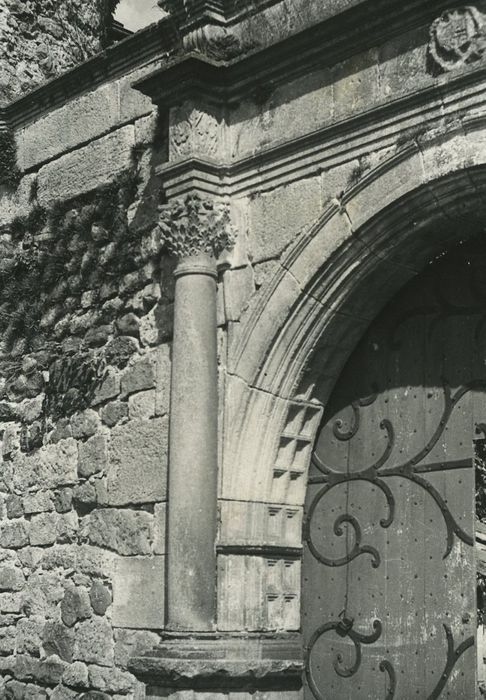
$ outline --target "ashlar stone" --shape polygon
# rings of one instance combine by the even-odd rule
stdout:
[[[151,549],[153,518],[149,513],[129,510],[121,510],[113,508],[95,510],[83,519],[82,523],[81,536],[94,546],[105,548],[126,556],[150,553]]]
[[[165,557],[161,556],[153,557],[138,557],[122,558],[118,561],[114,581],[113,623],[115,627],[124,627],[148,629],[160,629],[164,627],[165,621],[164,603],[165,591]]]
[[[155,386],[155,370],[153,356],[147,355],[137,361],[126,370],[121,380],[121,396],[124,397],[139,391],[153,389]]]
[[[123,505],[164,501],[166,497],[168,420],[164,417],[151,420],[134,420],[113,428],[109,448],[109,465],[107,487],[107,498],[110,505]]]

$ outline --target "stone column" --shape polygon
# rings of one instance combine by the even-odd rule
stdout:
[[[214,629],[216,612],[216,558],[218,457],[218,391],[216,299],[217,287],[216,257],[231,244],[232,237],[227,207],[191,194],[183,200],[176,200],[162,207],[159,225],[167,250],[177,257],[172,362],[169,456],[167,562],[168,567],[167,586],[168,629],[175,631],[206,631]]]

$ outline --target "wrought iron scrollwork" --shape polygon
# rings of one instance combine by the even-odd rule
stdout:
[[[446,547],[443,559],[450,554],[455,536],[470,546],[474,543],[473,536],[464,531],[452,515],[444,499],[436,488],[420,474],[465,468],[472,463],[468,460],[459,460],[446,463],[420,464],[430,453],[443,435],[448,421],[454,409],[462,398],[470,391],[486,388],[486,382],[482,381],[472,382],[460,388],[453,394],[448,383],[443,380],[444,406],[440,420],[431,438],[419,452],[402,464],[386,467],[394,445],[394,432],[392,424],[386,419],[381,422],[380,426],[387,436],[385,449],[381,457],[372,465],[356,472],[341,472],[325,464],[317,455],[313,455],[312,462],[319,473],[312,476],[309,480],[309,484],[324,484],[314,497],[308,509],[304,523],[304,538],[314,557],[324,565],[336,567],[345,565],[361,555],[370,554],[372,567],[377,568],[380,564],[380,555],[376,548],[362,543],[362,532],[360,524],[355,517],[348,514],[339,516],[334,525],[334,532],[338,537],[344,534],[342,526],[346,523],[354,532],[354,545],[346,555],[337,559],[331,559],[323,555],[313,541],[311,529],[312,518],[323,498],[327,496],[332,489],[356,481],[368,482],[379,488],[385,496],[388,508],[388,515],[380,520],[381,527],[388,528],[394,522],[395,512],[395,500],[392,492],[385,479],[389,477],[400,477],[412,482],[421,487],[431,496],[441,511],[447,529]],[[353,430],[360,422],[355,420],[349,437],[344,438],[342,433],[339,440],[350,440],[358,432]]]
[[[455,650],[454,645],[454,641],[451,629],[449,625],[445,624],[443,626],[446,634],[447,642],[447,655],[445,669],[432,693],[428,696],[427,700],[437,700],[448,681],[457,662],[467,649],[474,646],[474,637],[471,637],[462,642]]]
[[[343,615],[340,620],[324,624],[315,631],[305,650],[305,665],[307,682],[316,700],[326,700],[318,688],[313,675],[311,657],[316,645],[323,636],[331,632],[335,633],[342,638],[349,638],[354,645],[355,657],[354,662],[349,666],[345,664],[341,653],[337,652],[333,664],[336,674],[342,678],[350,678],[358,672],[362,663],[362,646],[374,644],[382,636],[382,623],[376,618],[373,623],[373,632],[368,635],[358,632],[354,627],[354,620]],[[386,700],[392,700],[395,694],[396,684],[396,676],[392,664],[384,659],[380,664],[379,668],[381,672],[387,672],[389,679],[389,687]]]

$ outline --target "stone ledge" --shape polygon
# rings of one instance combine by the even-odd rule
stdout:
[[[171,638],[163,640],[160,645],[144,655],[132,657],[128,669],[141,680],[165,689],[196,689],[225,691],[236,690],[245,691],[268,690],[292,690],[301,688],[303,667],[302,645],[300,635],[289,635],[280,637],[224,636],[185,637],[175,635]]]

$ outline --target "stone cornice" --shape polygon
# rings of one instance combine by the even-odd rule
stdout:
[[[213,25],[208,24],[202,29],[198,39],[183,42],[186,50],[165,67],[135,83],[134,87],[152,98],[154,102],[168,105],[195,96],[221,103],[236,101],[295,78],[323,65],[333,65],[393,37],[433,21],[450,3],[446,0],[431,0],[424,4],[422,0],[399,2],[395,0],[365,0],[342,14],[328,18],[296,34],[274,43],[270,41],[264,46],[245,44],[238,34],[228,35],[241,45],[238,51],[235,47],[230,58],[222,51],[220,55],[211,48]]]
[[[197,194],[190,194],[183,198],[173,200],[160,207],[157,229],[160,233],[163,244],[168,253],[181,260],[204,254],[217,259],[224,250],[230,248],[234,244],[235,236],[231,225],[228,207],[224,203],[209,199],[202,198]]]
[[[62,75],[42,85],[13,102],[0,108],[0,119],[14,128],[19,128],[61,105],[67,101],[92,90],[102,83],[128,73],[136,68],[176,51],[179,44],[179,39],[170,18],[164,18],[159,22],[131,35],[115,44],[86,62],[68,71]]]
[[[376,106],[365,112],[278,145],[268,148],[229,164],[223,164],[192,158],[162,165],[157,169],[169,197],[179,197],[195,189],[209,196],[241,197],[257,190],[265,190],[278,183],[283,184],[356,158],[374,148],[385,148],[401,143],[409,143],[430,129],[459,113],[464,129],[482,128],[486,117],[486,98],[484,88],[486,77],[486,66],[482,65],[473,71],[465,69],[413,94]]]

